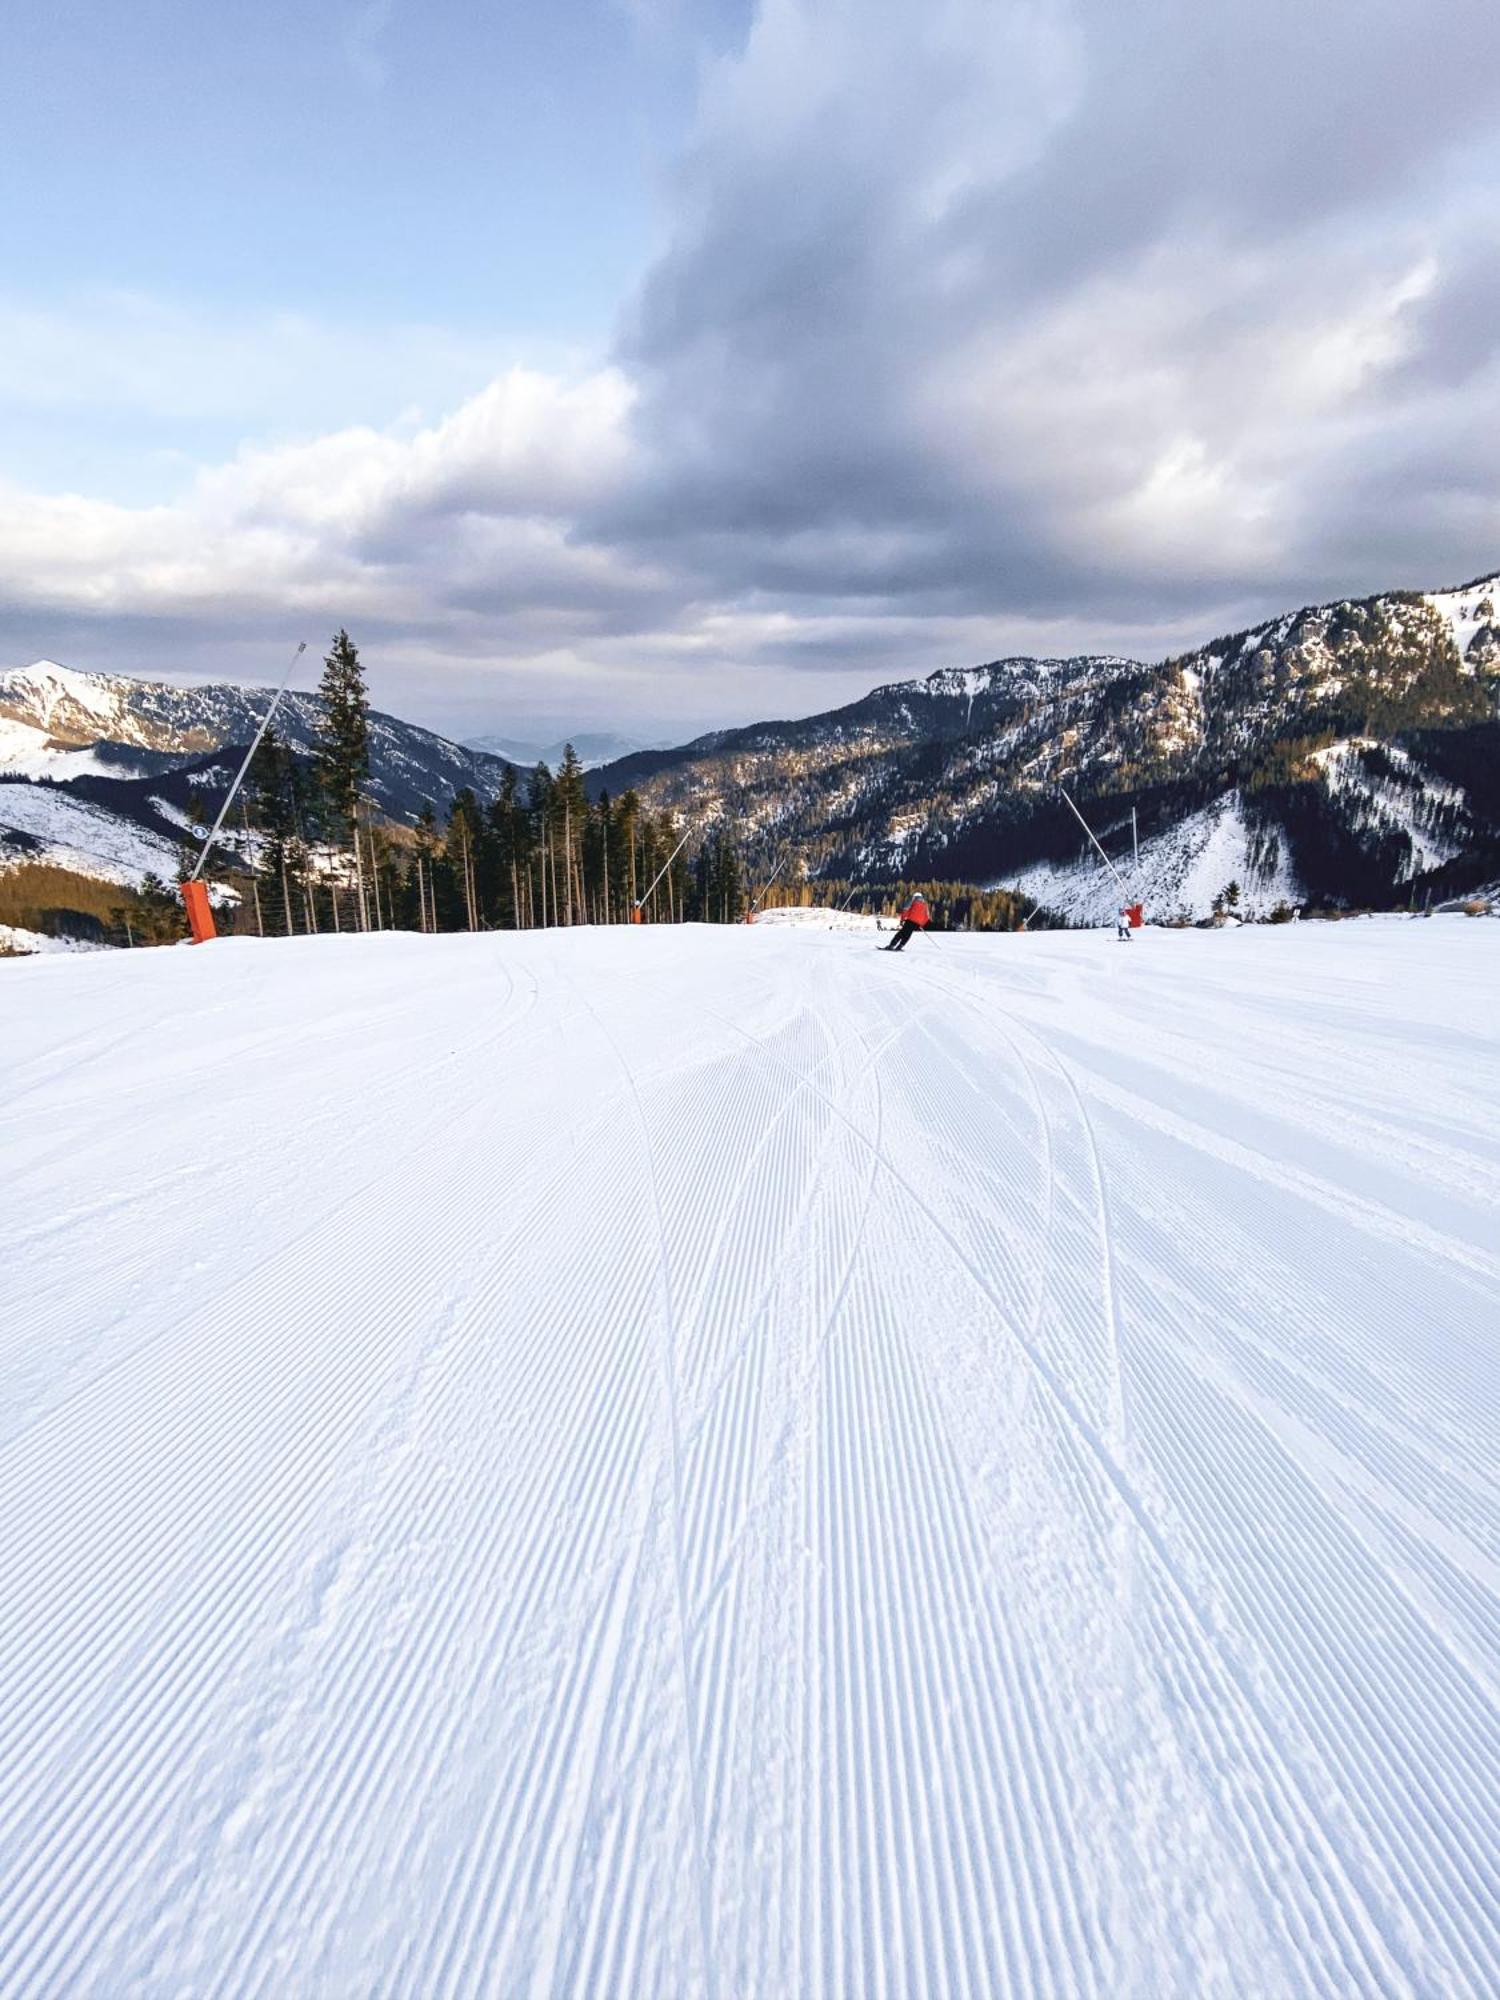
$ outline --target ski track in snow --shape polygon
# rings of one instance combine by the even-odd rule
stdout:
[[[1500,1990],[1500,1140],[1500,931],[1438,920],[1202,934],[925,939],[876,968],[867,935],[812,926],[311,940],[27,961],[0,974],[7,1253],[0,1282],[0,1994],[11,1995],[1129,1995],[1491,1995]]]

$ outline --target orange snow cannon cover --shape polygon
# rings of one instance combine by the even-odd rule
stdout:
[[[1143,904],[1136,903],[1127,906],[1127,914],[1130,926],[1135,929],[1143,926]]]
[[[200,880],[192,880],[182,884],[182,892],[193,943],[200,943],[213,940],[217,934],[206,884]]]
[[[630,921],[634,924],[641,924],[643,920],[641,907],[638,902],[632,909]]]

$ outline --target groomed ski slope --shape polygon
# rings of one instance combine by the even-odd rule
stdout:
[[[1500,1385],[1500,926],[1456,919],[1179,934],[916,939],[903,960],[817,927],[327,939],[30,961],[0,969],[5,1251],[0,1309],[0,1989],[6,1996],[619,1995],[1494,1996],[1500,1989],[1497,1389]]]

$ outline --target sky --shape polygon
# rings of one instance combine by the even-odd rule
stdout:
[[[359,643],[377,705],[459,736],[616,728],[650,741],[851,700],[877,682],[1018,653],[1165,654],[1284,608],[1389,587],[1441,587],[1500,567],[1500,13],[1491,0],[1131,0],[490,0],[202,7],[183,0],[9,0],[0,117],[0,658],[176,678],[273,679],[300,637],[315,660],[340,625]]]

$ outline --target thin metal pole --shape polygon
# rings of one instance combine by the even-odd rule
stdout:
[[[189,880],[196,881],[200,875],[210,851],[253,758],[264,736],[299,658],[306,649],[306,641],[300,642],[286,669],[237,775],[226,796],[198,858]]]
[[[1125,890],[1126,886],[1110,858],[1094,834],[1088,823],[1064,787],[1059,785],[1061,794],[1115,879],[1121,890]]]
[[[1139,856],[1137,810],[1135,806],[1132,806],[1131,813],[1132,825],[1133,863],[1135,871],[1139,873]]]
[[[635,908],[642,908],[650,899],[655,889],[667,872],[689,836],[691,827],[685,830],[676,846],[641,897],[637,899]]]
[[[752,912],[756,911],[761,907],[761,902],[772,886],[792,856],[793,851],[790,847],[757,897],[751,903]]]

